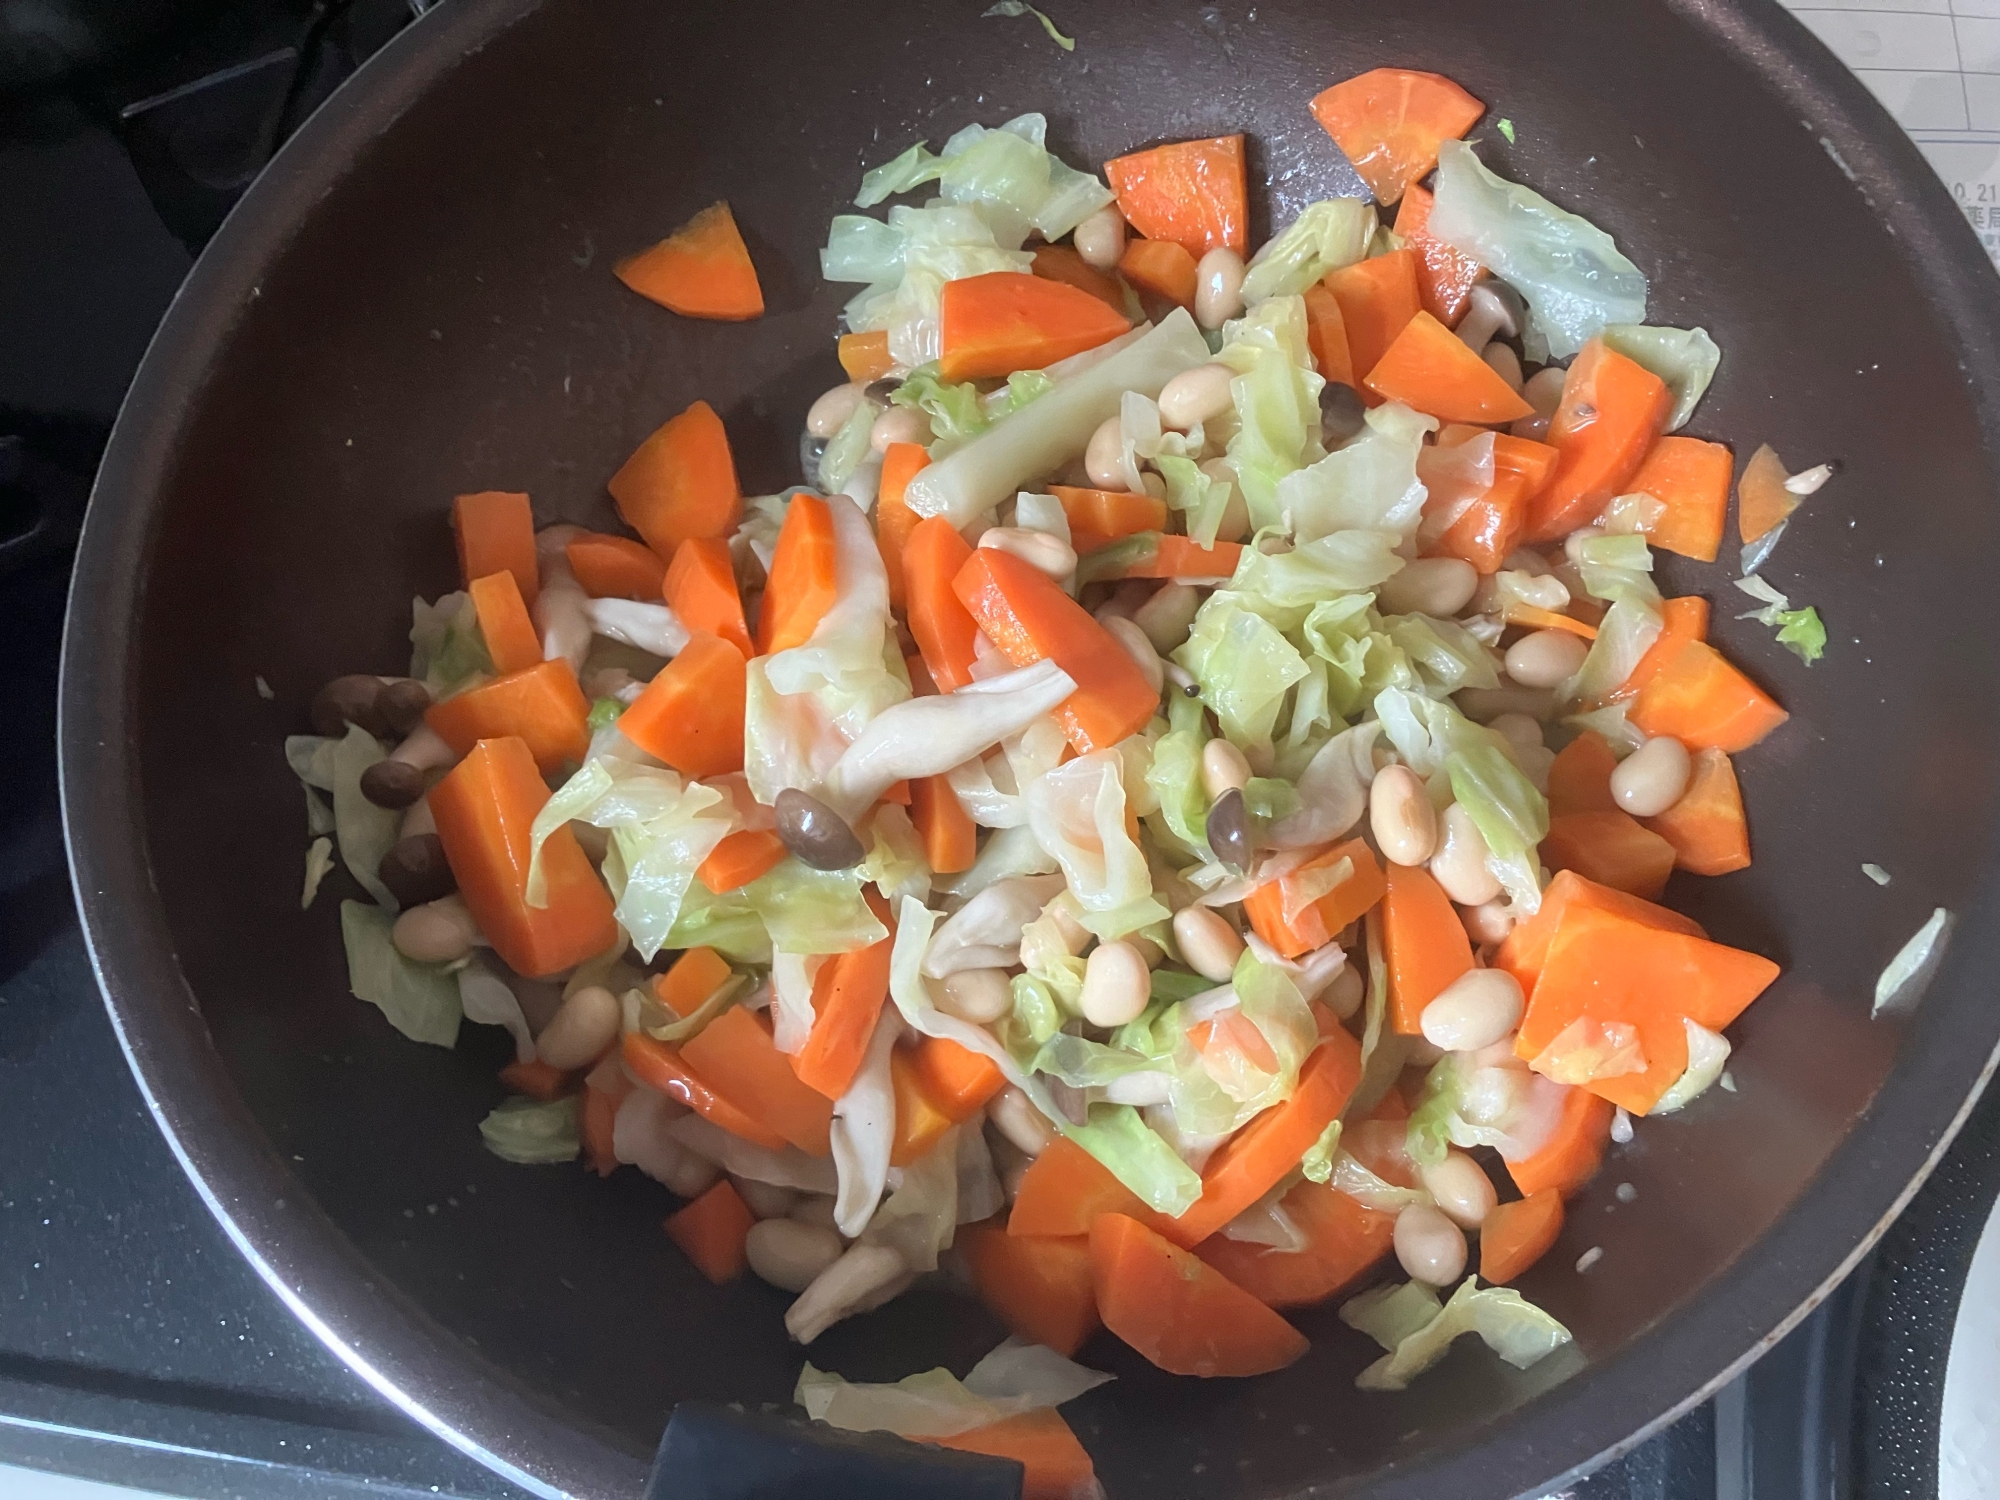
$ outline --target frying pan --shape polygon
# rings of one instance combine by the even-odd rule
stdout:
[[[1524,1290],[1575,1330],[1575,1348],[1522,1374],[1467,1346],[1402,1396],[1360,1395],[1350,1381],[1371,1354],[1324,1306],[1301,1315],[1313,1352],[1278,1376],[1207,1384],[1160,1375],[1106,1336],[1084,1354],[1119,1379],[1067,1408],[1112,1495],[1484,1497],[1531,1490],[1634,1442],[1759,1354],[1856,1262],[1938,1156],[1996,1061],[1995,808],[2000,732],[1990,585],[2000,553],[2000,288],[1946,194],[1885,113],[1788,17],[1754,0],[1128,3],[1071,9],[1072,55],[1027,20],[981,19],[981,0],[704,6],[648,0],[453,0],[382,52],[289,143],[201,258],[142,365],[108,450],[80,551],[64,660],[61,765],[77,892],[106,998],[146,1097],[208,1205],[278,1294],[366,1379],[448,1440],[541,1493],[632,1497],[668,1414],[682,1401],[785,1405],[801,1359],[781,1330],[782,1295],[751,1280],[711,1289],[660,1235],[670,1198],[638,1175],[508,1167],[478,1143],[505,1037],[473,1027],[454,1053],[407,1043],[347,994],[331,901],[298,911],[302,818],[279,748],[324,680],[402,662],[410,599],[454,584],[447,499],[483,487],[527,489],[541,517],[609,525],[603,479],[662,418],[703,396],[724,414],[749,492],[792,483],[801,412],[837,375],[830,342],[843,291],[817,281],[813,250],[865,167],[965,123],[1043,109],[1065,157],[1095,161],[1161,139],[1249,131],[1259,238],[1349,177],[1304,102],[1329,80],[1384,63],[1443,69],[1515,122],[1516,141],[1483,131],[1487,160],[1601,223],[1654,279],[1653,322],[1712,329],[1726,356],[1693,430],[1841,470],[1796,521],[1766,573],[1829,621],[1828,655],[1808,670],[1735,613],[1725,571],[1664,564],[1665,591],[1714,595],[1717,637],[1793,714],[1741,767],[1758,853],[1750,870],[1669,892],[1718,938],[1780,959],[1786,975],[1733,1029],[1732,1083],[1614,1152]],[[623,291],[608,266],[720,196],[730,199],[762,274],[771,312],[748,326],[685,322]],[[812,1359],[861,1380],[971,1363],[1001,1332],[969,1299],[935,1285],[826,1334]],[[1945,964],[1916,1003],[1870,1018],[1874,975],[1937,905],[1956,915]]]

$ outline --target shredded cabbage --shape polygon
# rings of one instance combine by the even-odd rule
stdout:
[[[478,1126],[486,1148],[501,1159],[517,1164],[532,1165],[574,1161],[580,1153],[578,1098],[572,1096],[550,1101],[539,1101],[522,1097],[511,1097],[494,1108]]]
[[[1199,686],[1202,700],[1216,715],[1225,737],[1244,750],[1268,750],[1287,691],[1307,675],[1306,663],[1297,648],[1260,615],[1247,608],[1230,591],[1219,591],[1200,607],[1189,640],[1175,651],[1173,659],[1193,676]]]
[[[434,701],[442,701],[494,672],[493,664],[478,625],[477,611],[468,592],[458,591],[441,597],[432,605],[419,598],[413,599],[413,623],[409,636],[412,646],[411,676],[423,682]]]
[[[1941,959],[1943,946],[1951,920],[1947,909],[1940,907],[1897,953],[1877,979],[1871,1015],[1877,1015],[1899,1004],[1907,992],[1913,999]]]
[[[1725,1037],[1684,1017],[1689,1062],[1683,1074],[1655,1104],[1649,1114],[1656,1115],[1676,1112],[1701,1095],[1720,1078],[1732,1049]]]
[[[1625,324],[1607,325],[1600,333],[1606,347],[1633,360],[1665,382],[1675,401],[1664,429],[1670,433],[1684,426],[1708,388],[1720,363],[1721,351],[1704,328],[1683,329]]]
[[[892,404],[918,410],[929,418],[932,433],[939,439],[956,443],[970,438],[986,428],[987,419],[977,387],[970,383],[948,384],[939,379],[936,365],[928,365],[912,371],[890,396]]]
[[[793,1396],[812,1420],[850,1431],[888,1431],[907,1438],[945,1438],[1031,1411],[1059,1406],[1114,1377],[1086,1369],[1044,1346],[1010,1338],[980,1361],[962,1383],[940,1367],[890,1384],[854,1383],[805,1363]]]
[[[1340,448],[1305,467],[1296,466],[1274,486],[1274,513],[1264,518],[1253,508],[1253,521],[1260,526],[1283,520],[1301,545],[1343,530],[1362,529],[1391,533],[1398,543],[1413,535],[1421,522],[1427,490],[1416,474],[1425,434],[1436,429],[1436,419],[1416,413],[1399,402],[1386,402],[1368,412],[1366,430]]]
[[[441,965],[421,964],[404,957],[391,941],[392,915],[356,901],[342,901],[340,911],[342,937],[346,955],[350,989],[356,997],[378,1007],[391,1025],[409,1039],[449,1048],[455,1045],[462,1012],[458,985]]]
[[[1171,914],[1153,896],[1152,876],[1144,854],[1127,829],[1122,757],[1113,749],[1074,758],[1046,773],[1025,789],[1030,831],[1043,850],[1060,864],[1079,909],[1079,920],[1103,937],[1117,937]]]
[[[1361,260],[1366,254],[1377,226],[1374,205],[1360,198],[1338,198],[1309,204],[1287,228],[1265,243],[1252,259],[1241,289],[1246,304],[1254,305],[1276,295],[1299,295],[1329,274]]]
[[[1764,607],[1738,616],[1776,628],[1778,642],[1791,650],[1809,665],[1818,660],[1823,653],[1827,637],[1823,624],[1814,607],[1791,608],[1789,599],[1760,576],[1752,575],[1734,581],[1740,590],[1763,602]]]
[[[1253,527],[1261,528],[1281,522],[1283,505],[1277,490],[1281,479],[1321,458],[1319,395],[1325,381],[1317,374],[1307,336],[1304,303],[1298,296],[1272,296],[1223,329],[1223,343],[1214,360],[1233,370],[1232,395],[1239,426],[1227,444],[1227,454],[1243,492]]]
[[[1507,1287],[1478,1288],[1476,1276],[1467,1278],[1434,1318],[1399,1339],[1393,1350],[1361,1373],[1355,1383],[1362,1390],[1393,1391],[1405,1389],[1411,1381],[1442,1359],[1452,1342],[1465,1333],[1475,1333],[1508,1364],[1524,1370],[1573,1340],[1563,1325]]]
[[[1143,1201],[1157,1211],[1177,1218],[1202,1195],[1201,1177],[1141,1117],[1136,1109],[1127,1105],[1093,1105],[1086,1125],[1061,1121],[1062,1132],[1091,1155]]]
[[[356,880],[386,912],[395,913],[400,906],[379,875],[381,861],[400,838],[401,812],[377,806],[362,793],[360,783],[365,771],[387,757],[373,735],[351,723],[345,735],[333,743],[327,758],[327,769],[330,773],[336,836],[343,862]]]

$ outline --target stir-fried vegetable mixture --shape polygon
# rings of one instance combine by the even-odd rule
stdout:
[[[508,1161],[635,1165],[683,1199],[666,1232],[711,1280],[752,1273],[795,1296],[784,1322],[801,1344],[952,1263],[1017,1339],[962,1383],[944,1371],[869,1388],[805,1367],[798,1398],[818,1418],[1029,1458],[1032,1493],[1088,1493],[1090,1461],[1052,1408],[1100,1379],[1068,1362],[1102,1328],[1176,1374],[1254,1377],[1307,1351],[1284,1310],[1345,1296],[1341,1318],[1385,1349],[1360,1386],[1400,1390],[1468,1332],[1522,1366],[1568,1342],[1565,1329],[1510,1287],[1564,1239],[1564,1207],[1637,1118],[1684,1109],[1723,1074],[1727,1027],[1779,972],[1657,902],[1676,870],[1719,876],[1752,858],[1734,764],[1787,714],[1706,640],[1709,599],[1661,596],[1654,549],[1716,561],[1735,464],[1724,444],[1683,434],[1721,357],[1706,331],[1646,327],[1648,278],[1599,227],[1496,173],[1467,139],[1485,106],[1438,75],[1385,69],[1331,86],[1310,107],[1377,197],[1315,202],[1251,255],[1243,137],[1176,142],[1081,171],[1050,154],[1039,114],[967,129],[871,169],[820,254],[826,278],[856,285],[836,351],[847,376],[803,413],[803,485],[744,500],[723,418],[702,401],[664,423],[607,482],[632,538],[537,523],[526,494],[464,494],[452,509],[465,589],[415,608],[409,676],[339,678],[286,752],[308,791],[308,905],[336,850],[365,897],[341,904],[353,991],[413,1039],[451,1046],[462,1018],[510,1029],[518,1054],[482,1135]],[[617,272],[683,316],[759,316],[759,280],[725,203]],[[1764,446],[1740,480],[1744,590],[1805,662],[1824,649],[1825,628],[1753,572],[1830,468],[1794,475]]]

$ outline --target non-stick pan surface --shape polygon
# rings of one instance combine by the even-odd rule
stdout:
[[[1771,4],[1268,0],[1071,6],[1072,55],[1026,20],[981,19],[982,0],[697,5],[647,0],[454,0],[384,51],[291,142],[201,259],[140,372],[105,461],[79,560],[65,664],[62,768],[79,898],[111,1008],[149,1101],[217,1215],[279,1293],[367,1378],[456,1443],[542,1489],[630,1496],[678,1399],[785,1403],[798,1367],[775,1292],[751,1280],[714,1291],[663,1240],[664,1191],[640,1178],[502,1165],[478,1143],[504,1039],[472,1027],[455,1054],[408,1044],[346,993],[332,900],[297,910],[304,821],[279,745],[326,678],[403,661],[410,598],[453,586],[448,497],[488,486],[529,490],[540,517],[607,523],[603,480],[662,418],[703,396],[724,414],[748,490],[793,482],[796,429],[809,398],[838,377],[829,342],[843,291],[818,282],[813,251],[866,166],[965,123],[1042,109],[1066,154],[1095,161],[1165,137],[1250,132],[1258,236],[1343,178],[1304,102],[1330,80],[1385,62],[1445,70],[1515,123],[1515,143],[1484,131],[1486,159],[1600,222],[1654,279],[1653,321],[1712,329],[1726,356],[1693,431],[1842,470],[1794,524],[1767,573],[1827,618],[1831,647],[1809,671],[1736,613],[1726,570],[1666,567],[1666,590],[1714,596],[1718,638],[1792,709],[1792,721],[1741,763],[1758,855],[1750,871],[1672,892],[1719,937],[1780,958],[1786,976],[1735,1028],[1734,1084],[1615,1152],[1525,1290],[1576,1330],[1575,1350],[1522,1376],[1467,1347],[1405,1396],[1358,1395],[1350,1379],[1370,1355],[1324,1308],[1303,1315],[1313,1353],[1277,1377],[1207,1384],[1159,1375],[1106,1337],[1085,1353],[1120,1379],[1069,1408],[1113,1495],[1500,1496],[1533,1487],[1628,1441],[1757,1352],[1854,1260],[1942,1148],[1996,1052],[1994,819],[2000,745],[1990,596],[2000,549],[1995,277],[1914,149],[1831,58]],[[686,323],[622,290],[608,268],[718,197],[730,199],[761,269],[771,312],[748,326]],[[999,1332],[974,1304],[937,1288],[832,1331],[812,1358],[859,1379],[971,1361]],[[1937,905],[1957,913],[1948,963],[1913,1010],[1870,1019],[1874,975]]]

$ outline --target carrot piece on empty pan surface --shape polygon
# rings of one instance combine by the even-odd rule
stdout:
[[[1344,152],[1381,204],[1396,204],[1407,188],[1435,168],[1443,141],[1462,137],[1483,114],[1485,105],[1443,75],[1402,68],[1378,68],[1336,84],[1314,97],[1310,106],[1313,115]]]
[[[1248,253],[1247,175],[1242,134],[1163,145],[1107,161],[1103,169],[1127,221],[1149,240],[1174,240],[1196,257],[1221,246]]]
[[[662,558],[671,558],[679,544],[690,537],[728,537],[741,517],[741,495],[726,432],[718,415],[705,401],[698,401],[650,435],[606,484],[622,517]]]
[[[1703,640],[1687,640],[1659,663],[1628,709],[1629,722],[1648,736],[1673,735],[1693,750],[1711,747],[1734,753],[1752,747],[1789,718],[1788,714]]]
[[[665,240],[616,264],[614,274],[631,289],[683,316],[724,321],[743,321],[761,316],[765,305],[755,269],[727,203],[720,201],[702,210]]]
[[[426,712],[425,721],[458,754],[468,754],[478,741],[511,736],[519,737],[544,773],[557,771],[569,762],[581,762],[589,747],[588,706],[568,662],[556,659],[486,681],[431,706]]]
[[[500,571],[512,572],[524,601],[531,605],[537,597],[539,572],[530,499],[526,493],[491,491],[459,495],[454,499],[452,518],[463,582],[468,586],[476,579]]]
[[[543,660],[541,642],[512,572],[500,571],[472,581],[469,588],[483,640],[496,671],[505,674],[526,670]]]
[[[1626,484],[1627,492],[1651,495],[1665,506],[1660,517],[1644,529],[1651,544],[1700,561],[1714,561],[1718,554],[1724,531],[1732,464],[1731,453],[1725,445],[1668,434],[1655,442],[1637,471]]]
[[[1090,1457],[1058,1410],[1043,1408],[949,1436],[921,1440],[940,1447],[1019,1461],[1024,1471],[1020,1500],[1101,1500],[1102,1492]]]
[[[994,1313],[1014,1334],[1072,1357],[1099,1325],[1088,1236],[1049,1237],[1011,1235],[998,1221],[964,1226],[954,1243],[971,1274],[975,1290]]]
[[[1500,1286],[1520,1276],[1554,1245],[1563,1227],[1564,1215],[1560,1192],[1545,1188],[1519,1200],[1494,1206],[1479,1229],[1479,1275],[1488,1282]]]
[[[591,598],[621,598],[647,602],[659,600],[665,567],[659,555],[641,543],[623,537],[589,532],[580,534],[565,545],[565,554],[579,586]]]
[[[663,597],[689,632],[706,632],[728,641],[747,659],[754,651],[726,539],[701,537],[688,539],[679,545],[655,595]]]
[[[1750,843],[1740,790],[1731,761],[1723,751],[1710,747],[1695,753],[1691,779],[1681,798],[1665,812],[1643,820],[1648,828],[1674,847],[1676,867],[1710,877],[1746,867],[1751,863]]]

